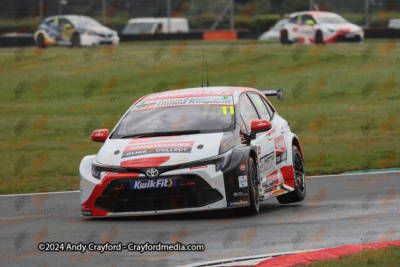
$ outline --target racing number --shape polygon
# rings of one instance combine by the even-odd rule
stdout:
[[[227,108],[229,107],[225,106],[220,107],[222,108],[224,116],[225,115],[229,114],[227,112]],[[230,112],[230,114],[234,114],[234,110],[233,106],[229,106]]]

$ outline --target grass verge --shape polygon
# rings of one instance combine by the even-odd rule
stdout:
[[[4,166],[0,170],[0,194],[69,190],[79,189],[79,163],[84,156],[97,153],[101,145],[90,140],[91,131],[98,128],[112,129],[119,119],[134,101],[145,94],[178,88],[197,87],[201,85],[201,52],[205,47],[208,63],[210,85],[237,85],[254,87],[259,89],[284,88],[285,101],[271,100],[278,111],[290,124],[292,129],[300,138],[305,158],[306,175],[337,173],[352,170],[390,168],[400,166],[399,149],[400,124],[398,115],[400,110],[400,93],[397,74],[400,63],[400,49],[394,40],[384,40],[378,43],[313,46],[292,46],[268,45],[252,41],[226,42],[154,42],[125,44],[118,48],[77,48],[53,47],[41,50],[34,48],[9,48],[0,50],[0,159]]]

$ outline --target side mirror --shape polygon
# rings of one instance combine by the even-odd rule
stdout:
[[[108,129],[102,129],[98,130],[95,130],[91,135],[91,139],[96,142],[105,142],[105,140],[109,137],[109,133]]]
[[[251,126],[251,130],[250,137],[251,139],[255,139],[256,138],[256,134],[260,132],[267,131],[272,127],[272,123],[269,121],[265,119],[260,119],[262,120],[253,120]]]

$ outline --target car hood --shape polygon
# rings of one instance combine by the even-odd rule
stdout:
[[[81,28],[83,29],[81,30],[85,30],[94,32],[98,34],[114,34],[117,32],[104,26],[86,26]]]
[[[176,136],[158,137],[123,139],[108,139],[102,147],[96,157],[96,161],[101,164],[112,166],[118,166],[130,168],[139,168],[163,166],[174,165],[204,159],[218,155],[221,140],[224,133],[211,133],[207,134],[200,134]]]
[[[357,25],[350,23],[324,23],[323,25],[326,29],[331,30],[337,31],[341,30],[347,32],[352,32],[361,31],[362,29]]]

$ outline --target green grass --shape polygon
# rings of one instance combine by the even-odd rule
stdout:
[[[210,85],[248,85],[259,89],[284,88],[285,101],[281,102],[271,98],[272,102],[281,115],[291,124],[292,129],[300,138],[305,158],[306,175],[337,173],[353,170],[386,168],[400,166],[399,147],[400,119],[398,115],[400,99],[389,101],[384,100],[399,95],[398,64],[379,68],[369,72],[349,76],[347,68],[385,61],[386,57],[384,46],[388,40],[384,40],[379,43],[356,45],[329,45],[310,52],[310,46],[268,46],[262,43],[256,45],[227,47],[230,42],[190,42],[177,46],[179,42],[162,42],[167,45],[157,53],[159,42],[153,42],[125,44],[112,51],[96,48],[83,48],[75,49],[53,47],[39,52],[30,48],[19,50],[9,48],[0,50],[1,77],[0,102],[0,161],[4,164],[0,171],[0,194],[67,190],[79,189],[79,164],[83,156],[97,153],[101,145],[90,140],[90,132],[98,127],[111,129],[132,103],[138,98],[161,88],[168,90],[172,87],[196,87],[201,85],[201,72],[200,55],[205,47],[208,62]],[[280,75],[279,69],[333,57],[340,54],[344,61],[332,61],[295,73]],[[94,70],[90,73],[71,74],[71,68],[87,67],[92,63],[104,64],[110,59],[120,59],[117,63]],[[41,61],[42,65],[17,73],[3,74],[8,68]],[[366,98],[362,98],[361,89],[371,80],[372,93]],[[368,47],[373,52],[366,62],[362,60],[361,52]],[[387,58],[400,58],[400,49],[396,46]],[[90,82],[95,92],[86,98],[84,92]],[[300,88],[298,98],[294,97],[292,91],[296,86]],[[194,59],[186,64],[178,64],[179,60],[185,58]],[[389,85],[380,92],[379,85],[387,81]],[[292,56],[297,50],[301,55],[295,62]],[[102,91],[101,85],[110,81],[113,83]],[[367,123],[371,129],[363,132],[360,128]],[[162,55],[156,63],[153,55]],[[56,56],[59,60],[44,64]],[[231,62],[237,67],[228,71]],[[159,71],[154,66],[165,66]],[[308,87],[318,81],[320,85]],[[35,85],[42,80],[42,86]],[[357,105],[355,112],[351,105]],[[144,75],[146,68],[151,71]],[[367,110],[361,110],[364,104]]]
[[[348,256],[340,257],[339,259],[333,260],[322,261],[307,265],[302,265],[300,266],[315,267],[325,267],[348,266],[362,267],[367,266],[398,266],[400,259],[400,247],[389,247],[389,248],[378,250],[364,250],[359,253],[353,254]]]

